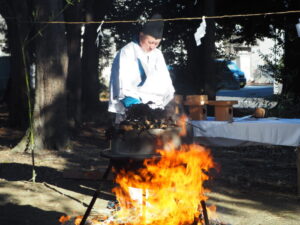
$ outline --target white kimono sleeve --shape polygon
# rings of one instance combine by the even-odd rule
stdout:
[[[138,84],[141,80],[135,53],[133,46],[136,45],[133,43],[129,43],[118,52],[114,60],[111,71],[110,86],[110,95],[109,106],[108,111],[116,113],[125,114],[125,108],[120,101],[127,96],[133,97],[138,99],[139,95],[137,89]]]
[[[138,86],[141,81],[141,78],[139,70],[136,56],[134,51],[133,46],[129,45],[128,46],[121,50],[120,53],[120,57],[119,78],[119,98],[120,100],[124,98],[126,96],[128,96],[139,99]]]
[[[140,86],[141,98],[144,104],[150,101],[154,103],[154,106],[160,108],[164,108],[173,98],[175,90],[173,86],[172,81],[163,56],[160,50],[157,50],[154,55],[155,59],[154,60],[154,64],[148,68],[145,66],[145,70],[147,77],[145,82],[141,88]]]

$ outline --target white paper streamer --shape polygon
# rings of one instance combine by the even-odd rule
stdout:
[[[102,20],[100,25],[99,25],[97,29],[97,33],[96,44],[98,48],[99,44],[99,36],[103,37],[103,34],[101,28],[102,30],[102,26],[104,22],[104,20]]]
[[[195,39],[196,43],[197,46],[201,45],[201,38],[202,38],[205,36],[206,32],[206,23],[205,16],[203,16],[202,19],[202,21],[200,25],[197,29],[197,30],[194,34]]]

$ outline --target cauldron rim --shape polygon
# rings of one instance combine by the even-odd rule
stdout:
[[[143,160],[153,158],[157,159],[161,158],[161,155],[157,153],[153,154],[137,154],[139,153],[132,154],[124,153],[120,154],[112,152],[109,148],[108,150],[105,150],[101,151],[100,155],[103,157],[111,159],[120,160]]]

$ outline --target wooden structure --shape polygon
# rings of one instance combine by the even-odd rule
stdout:
[[[188,107],[188,114],[190,119],[193,120],[206,120],[207,118],[207,105],[209,105],[214,106],[214,110],[215,120],[220,121],[232,121],[233,119],[233,106],[234,104],[238,104],[238,101],[217,100],[213,101],[209,100],[207,95],[189,95],[185,96],[179,95],[175,95],[175,100],[176,108],[175,110],[176,114],[182,114],[182,111],[183,105]]]
[[[183,95],[176,95],[174,96],[175,106],[175,113],[176,115],[180,115],[184,113],[183,110],[183,103],[184,99]]]
[[[238,101],[230,101],[222,100],[219,100],[215,101],[208,101],[208,105],[210,105],[214,106],[214,110],[215,120],[220,121],[232,121],[233,119],[233,106],[234,104],[238,104]]]
[[[187,105],[189,110],[189,116],[191,120],[206,120],[207,118],[207,105],[208,99],[207,95],[187,95],[185,101],[184,100],[184,105]]]

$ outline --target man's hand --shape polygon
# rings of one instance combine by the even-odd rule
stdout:
[[[125,98],[121,100],[121,101],[126,108],[127,108],[134,104],[140,104],[141,102],[140,100],[132,97],[125,97]]]

